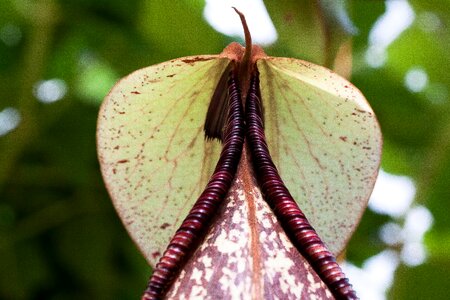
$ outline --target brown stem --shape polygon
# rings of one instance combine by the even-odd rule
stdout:
[[[234,7],[233,8],[239,16],[241,20],[244,32],[245,40],[245,51],[243,56],[240,62],[239,72],[238,77],[240,82],[240,86],[242,93],[242,98],[245,102],[246,92],[248,89],[250,80],[250,76],[252,71],[252,63],[251,59],[252,55],[252,41],[250,32],[244,15]]]

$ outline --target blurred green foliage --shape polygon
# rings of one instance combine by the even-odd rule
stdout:
[[[176,57],[198,54],[219,53],[232,39],[215,32],[202,18],[203,1],[83,0],[3,0],[0,5],[0,112],[11,106],[20,112],[22,121],[15,130],[0,137],[0,299],[138,299],[151,271],[127,235],[114,211],[102,181],[96,156],[95,131],[98,108],[103,98],[117,79],[136,69]],[[428,261],[417,267],[400,266],[388,299],[446,299],[449,293],[448,280],[450,261],[450,189],[448,183],[450,176],[450,77],[447,73],[450,65],[450,0],[425,1],[410,0],[416,16],[414,23],[388,47],[387,63],[379,68],[371,68],[363,61],[368,45],[368,34],[374,23],[385,10],[384,1],[349,1],[346,7],[328,7],[333,2],[323,1],[321,6],[311,5],[312,1],[265,2],[279,34],[279,42],[266,49],[269,55],[301,58],[341,69],[353,67],[352,81],[363,91],[378,116],[385,137],[383,168],[392,173],[408,175],[415,181],[418,190],[415,202],[430,208],[435,220],[425,240],[429,253]],[[357,265],[387,247],[378,237],[379,227],[389,221],[404,222],[367,211],[347,251],[347,258]],[[37,82],[57,78],[63,80],[68,88],[62,100],[52,103],[38,103],[34,94]],[[428,84],[424,90],[416,93],[409,91],[404,84],[405,72],[418,66],[428,73]],[[440,23],[433,31],[427,28],[431,11]],[[338,52],[344,44],[349,47],[351,41],[352,52]],[[358,29],[358,34],[351,37],[352,26]],[[338,10],[346,14],[332,14]]]

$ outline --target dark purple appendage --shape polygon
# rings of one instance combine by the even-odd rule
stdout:
[[[269,204],[283,227],[296,247],[308,261],[333,294],[336,299],[358,299],[354,290],[337,263],[335,258],[323,243],[305,216],[296,203],[281,179],[275,166],[271,158],[265,138],[262,119],[261,106],[261,102],[259,90],[259,74],[255,73],[252,77],[250,85],[250,89],[247,96],[245,114],[247,130],[246,137],[259,183],[261,189],[265,199]]]
[[[196,247],[200,239],[205,233],[210,221],[215,214],[219,205],[225,197],[231,186],[232,181],[236,173],[243,146],[245,133],[244,116],[240,92],[234,75],[230,72],[230,77],[228,82],[229,104],[229,109],[227,119],[227,124],[224,134],[222,151],[214,172],[204,191],[198,199],[178,230],[170,242],[168,247],[159,261],[154,270],[142,299],[145,300],[161,299],[164,295],[175,277],[180,271],[188,256]]]

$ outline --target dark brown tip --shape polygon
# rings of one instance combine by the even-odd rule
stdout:
[[[241,20],[244,32],[245,40],[245,51],[243,59],[243,61],[250,61],[252,46],[252,41],[250,32],[245,18],[244,14],[234,7],[232,7],[239,16]]]

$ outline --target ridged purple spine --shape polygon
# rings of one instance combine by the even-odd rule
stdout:
[[[170,242],[168,247],[159,261],[155,268],[142,298],[144,300],[152,300],[161,299],[164,295],[175,277],[180,271],[186,260],[198,244],[199,240],[203,237],[212,218],[215,214],[220,204],[227,194],[231,186],[241,156],[245,135],[244,113],[243,110],[240,90],[234,74],[230,71],[230,77],[228,81],[229,107],[226,126],[224,131],[223,146],[220,157],[212,176],[205,189],[196,202],[186,218]]]
[[[251,152],[253,163],[259,184],[265,199],[269,204],[283,227],[296,247],[308,261],[333,294],[336,299],[358,299],[354,290],[337,263],[335,258],[320,239],[318,235],[296,203],[279,175],[270,155],[266,141],[263,125],[261,107],[261,102],[259,88],[259,75],[256,71],[251,79],[250,88],[247,95],[245,108],[246,132],[247,143]],[[269,101],[274,101],[274,99],[269,99]]]

